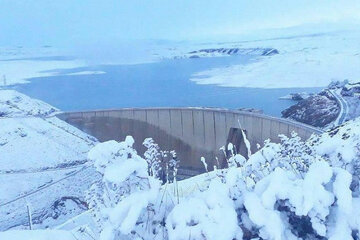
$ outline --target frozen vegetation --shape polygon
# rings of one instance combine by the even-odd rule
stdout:
[[[161,185],[161,181],[153,174],[149,174],[148,161],[138,155],[132,147],[134,141],[130,136],[120,143],[112,141],[99,144],[89,152],[89,157],[102,177],[102,181],[94,185],[89,192],[88,198],[101,240],[126,239],[281,239],[359,239],[360,218],[359,175],[360,120],[357,119],[327,132],[321,136],[315,136],[304,143],[295,133],[291,138],[283,136],[281,143],[277,144],[268,141],[262,149],[250,156],[248,160],[234,152],[228,160],[228,169],[219,169],[182,181]]]
[[[99,144],[89,152],[89,158],[102,176],[102,180],[91,187],[87,198],[99,232],[99,240],[126,239],[265,239],[359,239],[360,218],[359,175],[360,119],[329,131],[321,136],[315,136],[304,143],[295,134],[290,138],[283,136],[281,143],[277,144],[268,141],[262,149],[250,156],[248,160],[234,153],[228,160],[229,168],[216,170],[187,180],[161,185],[161,181],[153,174],[149,174],[149,166],[147,161],[138,155],[132,147],[134,141],[130,136],[120,143],[112,141]],[[181,189],[192,189],[184,193]]]
[[[360,120],[358,119],[319,136],[315,136],[306,142],[302,142],[295,134],[290,138],[283,136],[280,144],[266,142],[265,146],[247,160],[243,157],[235,154],[228,159],[229,168],[204,174],[193,179],[173,183],[161,187],[159,180],[147,174],[147,165],[145,160],[139,157],[131,147],[133,140],[129,137],[122,143],[111,142],[100,144],[90,152],[90,157],[95,163],[103,177],[103,183],[108,187],[103,187],[100,199],[95,202],[94,207],[100,215],[94,214],[100,225],[100,239],[176,239],[359,239],[360,216],[359,175]],[[191,193],[181,194],[175,189],[190,188],[194,185],[198,185]],[[133,162],[127,167],[121,167],[129,161]],[[115,178],[114,172],[118,173]]]
[[[181,56],[177,56],[173,57],[176,59],[183,58],[191,58],[212,57],[218,57],[229,56],[240,55],[261,56],[268,56],[275,55],[279,53],[276,49],[270,48],[260,48],[262,47],[254,48],[235,48],[237,47],[231,48],[222,47],[220,48],[214,48],[202,49],[189,52]]]

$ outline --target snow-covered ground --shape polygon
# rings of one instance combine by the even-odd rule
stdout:
[[[69,69],[86,66],[86,64],[83,60],[59,56],[63,53],[59,50],[49,46],[45,46],[43,47],[34,48],[12,47],[0,47],[0,86],[27,83],[29,78],[50,76],[58,74],[58,71],[62,69]]]
[[[352,97],[344,96],[343,98],[345,99],[349,107],[348,115],[346,120],[348,120],[356,118],[360,116],[360,97]]]
[[[45,103],[30,98],[13,90],[0,90],[0,172],[13,171],[30,171],[39,169],[54,168],[61,165],[72,165],[84,162],[88,149],[94,145],[95,139],[53,116],[60,111]]]
[[[76,238],[70,233],[72,232],[57,230],[35,230],[33,231],[14,231],[0,232],[0,239],[13,240],[64,240],[76,240]]]
[[[86,208],[81,201],[83,193],[96,178],[96,174],[92,168],[86,168],[87,152],[97,143],[96,139],[71,126],[54,116],[59,110],[43,102],[31,98],[12,90],[0,90],[0,216],[0,229],[4,230],[13,227],[23,228],[27,225],[26,204],[30,204],[33,212],[34,224],[44,227],[57,225],[61,222],[82,212]]]
[[[341,80],[345,79],[354,80],[360,79],[360,47],[359,43],[360,37],[360,32],[358,27],[350,30],[339,30],[327,32],[317,32],[302,34],[301,28],[296,31],[287,33],[286,29],[277,33],[273,33],[269,38],[259,35],[256,40],[233,42],[230,46],[242,48],[265,47],[274,48],[278,50],[279,54],[268,56],[257,57],[252,63],[245,65],[234,65],[226,67],[212,69],[197,73],[193,75],[191,80],[199,84],[213,84],[230,87],[278,88],[307,87],[325,87],[333,80]]]
[[[78,75],[95,75],[100,74],[104,74],[107,72],[101,71],[81,71],[79,72],[69,73],[65,75],[68,75],[73,76]]]

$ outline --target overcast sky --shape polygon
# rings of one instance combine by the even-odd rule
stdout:
[[[223,0],[32,0],[0,0],[0,45],[28,45],[39,44],[62,45],[100,41],[116,41],[126,39],[168,39],[175,40],[204,39],[215,36],[239,34],[254,29],[285,27],[314,22],[330,22],[342,20],[360,20],[360,0]]]

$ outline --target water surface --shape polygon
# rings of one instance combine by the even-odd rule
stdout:
[[[224,67],[236,64],[247,64],[252,59],[247,56],[238,56],[234,57],[225,57],[190,59],[164,60],[160,62],[129,65],[101,65],[101,66],[59,70],[61,74],[57,76],[33,78],[29,84],[20,85],[13,87],[19,91],[32,97],[40,99],[64,111],[69,111],[103,109],[132,107],[217,107],[235,109],[243,107],[261,109],[266,114],[274,116],[281,116],[281,111],[295,103],[290,100],[279,100],[279,98],[290,93],[303,91],[312,92],[318,91],[318,88],[304,89],[268,89],[221,87],[214,85],[199,85],[189,80],[194,73],[216,67]],[[89,75],[63,75],[81,71],[103,71],[107,74]]]

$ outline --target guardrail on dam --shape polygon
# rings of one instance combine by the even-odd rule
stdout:
[[[188,170],[203,171],[203,167],[200,158],[205,157],[209,167],[214,165],[218,157],[220,164],[224,164],[224,153],[218,149],[230,142],[234,144],[239,152],[244,154],[247,150],[243,142],[241,131],[236,130],[244,129],[248,139],[250,141],[253,153],[257,149],[256,144],[263,145],[265,139],[270,139],[275,142],[279,142],[278,134],[283,134],[289,136],[294,130],[303,139],[307,139],[314,133],[321,133],[322,131],[316,128],[292,121],[244,111],[206,108],[137,108],[133,109],[105,110],[97,111],[75,112],[68,112],[57,115],[59,118],[95,137],[100,141],[115,140],[122,140],[128,135],[132,135],[135,140],[135,147],[141,154],[146,149],[141,145],[145,138],[152,137],[159,145],[164,150],[175,150],[178,156],[181,161],[180,166]]]

